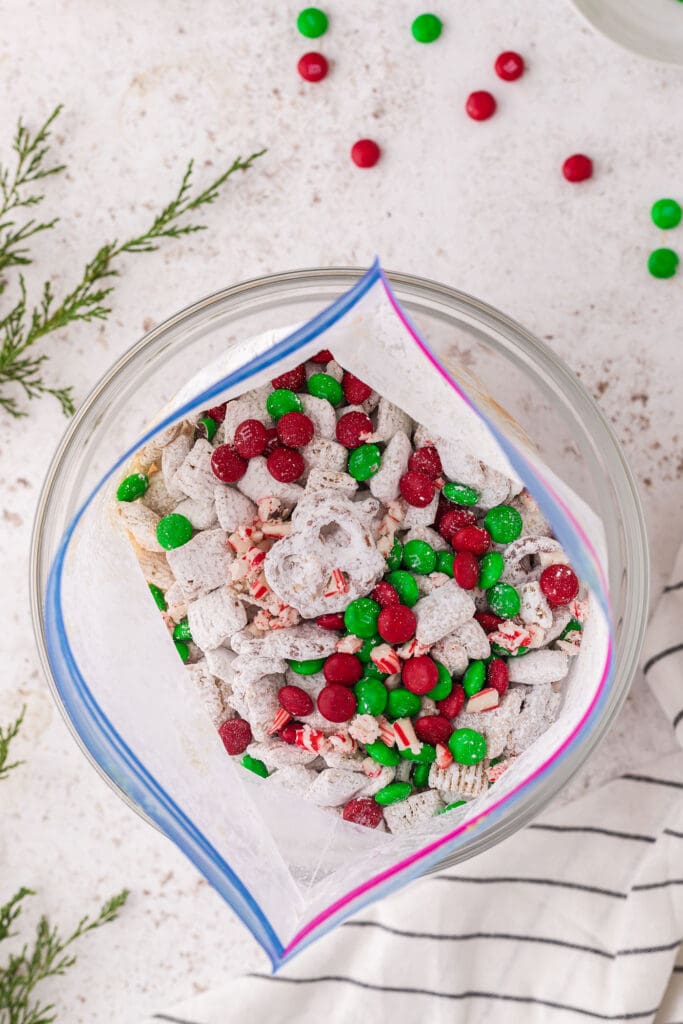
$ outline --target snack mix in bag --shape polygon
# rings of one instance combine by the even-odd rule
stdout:
[[[571,657],[578,653],[587,606],[586,593],[530,494],[497,470],[435,437],[323,352],[262,387],[169,428],[140,450],[117,492],[119,512],[166,625],[229,754],[249,770],[357,824],[390,831],[429,830],[433,816],[481,795],[557,717]]]

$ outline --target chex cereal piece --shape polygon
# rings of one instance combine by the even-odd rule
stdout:
[[[186,669],[199,694],[213,724],[217,728],[225,721],[235,715],[233,709],[225,703],[221,688],[216,684],[206,661],[202,659],[194,664],[187,665]]]
[[[415,829],[426,828],[434,817],[444,805],[439,795],[435,790],[431,789],[424,792],[413,794],[404,800],[384,808],[384,818],[391,833],[400,833]]]
[[[431,647],[430,655],[435,660],[443,664],[453,676],[459,677],[463,675],[467,668],[469,663],[469,659],[464,647],[453,638],[453,634],[449,634]]]
[[[346,448],[334,440],[319,437],[315,437],[303,450],[304,459],[308,470],[320,469],[330,472],[343,472],[346,467],[348,454]]]
[[[341,769],[361,773],[364,758],[362,754],[358,752],[351,755],[334,749],[327,749],[321,752],[321,758],[329,768]],[[365,783],[365,777],[363,777],[363,786]]]
[[[275,479],[268,471],[265,458],[261,455],[248,460],[247,469],[244,475],[237,483],[238,489],[251,500],[258,503],[262,499],[266,497],[276,497],[290,510],[300,499],[304,492],[302,487],[295,483],[283,483]]]
[[[487,465],[466,450],[463,446],[438,439],[436,442],[445,475],[450,479],[458,481],[475,489],[479,494],[478,505],[485,509],[504,503],[511,493],[512,481],[507,477],[492,467]]]
[[[430,504],[424,507],[418,507],[407,503],[402,499],[404,506],[403,526],[407,528],[418,528],[429,527],[434,523],[437,513],[439,498],[438,492],[436,492]]]
[[[421,597],[428,596],[445,584],[450,578],[446,573],[434,572],[428,575],[421,575],[417,576],[418,589]]]
[[[475,660],[486,659],[490,654],[490,644],[486,633],[477,620],[472,619],[461,624],[449,635],[455,643],[463,647],[469,659]]]
[[[246,631],[233,636],[232,646],[242,655],[262,655],[297,661],[303,661],[321,658],[333,653],[336,648],[337,634],[331,631],[321,629],[312,623],[303,623],[298,626],[269,633],[260,638],[252,638]]]
[[[214,487],[214,493],[215,510],[218,520],[222,528],[231,533],[238,530],[240,526],[252,523],[257,517],[257,507],[249,498],[234,487],[226,485],[219,485]]]
[[[537,625],[546,630],[553,624],[553,614],[547,600],[542,592],[538,581],[531,581],[524,584],[520,589],[521,606],[520,611],[520,617],[524,623]]]
[[[177,502],[177,498],[169,493],[164,480],[162,473],[157,472],[149,476],[149,485],[142,499],[143,503],[149,508],[162,517],[174,511],[183,511],[176,508]]]
[[[562,550],[560,544],[554,539],[547,537],[522,537],[506,546],[504,554],[505,564],[500,580],[514,585],[519,585],[539,579],[543,569],[539,558],[540,554],[552,554],[554,559]],[[530,558],[532,562],[532,568],[524,568]]]
[[[229,578],[230,566],[234,556],[227,546],[225,532],[220,529],[215,530],[205,530],[197,534],[188,542],[180,547],[167,552],[167,560],[186,598],[191,599],[204,595],[226,583]]]
[[[144,505],[141,500],[131,502],[122,502],[117,505],[117,510],[127,530],[139,546],[147,551],[162,553],[164,549],[157,539],[156,529],[161,517]]]
[[[188,621],[193,640],[201,650],[205,651],[219,647],[233,634],[245,626],[247,621],[247,614],[242,604],[225,585],[188,604]]]
[[[363,774],[366,780],[359,793],[364,796],[374,796],[380,789],[394,781],[396,774],[395,768],[388,766],[381,766],[372,759],[368,757],[363,763],[364,767],[369,762],[371,762],[367,769],[363,768]]]
[[[321,771],[308,792],[308,797],[312,802],[321,806],[340,806],[359,793],[364,786],[364,777],[361,773],[349,771],[342,769],[329,768]]]
[[[262,389],[257,389],[234,400],[228,402],[224,420],[215,439],[217,443],[233,444],[236,427],[245,420],[256,419],[268,428],[273,426],[273,422],[266,409],[266,398],[271,389],[268,387],[266,392]]]
[[[409,781],[412,773],[412,765],[410,761],[405,760],[401,760],[396,767],[395,781],[400,782],[405,782]]]
[[[377,408],[377,419],[374,436],[377,441],[389,442],[394,435],[399,431],[407,435],[412,434],[412,420],[405,412],[382,397],[379,401]]]
[[[136,458],[141,466],[148,466],[156,461],[161,457],[163,449],[171,443],[177,436],[183,427],[183,420],[165,428],[153,438],[144,445],[136,454]]]
[[[271,727],[280,709],[278,694],[282,680],[280,675],[265,675],[256,682],[243,687],[236,675],[233,681],[232,687],[228,702],[241,715],[249,721],[254,739],[260,741],[267,740],[271,735]]]
[[[562,695],[554,691],[550,683],[542,683],[527,692],[520,712],[516,719],[508,741],[508,746],[510,754],[520,754],[530,746],[556,719]]]
[[[414,539],[421,540],[427,543],[436,551],[451,550],[451,547],[437,531],[428,526],[421,527],[411,527],[409,531],[401,538],[403,545]]]
[[[572,613],[568,606],[553,608],[553,620],[552,625],[546,630],[546,644],[550,644],[559,637],[566,627],[572,617]]]
[[[224,647],[220,647],[212,650],[207,651],[205,656],[208,667],[212,675],[226,684],[230,685],[234,678],[234,672],[233,663],[238,655]]]
[[[318,774],[315,770],[308,768],[301,764],[294,764],[278,769],[271,777],[272,781],[283,787],[296,796],[303,798],[307,798],[311,786],[316,779]]]
[[[337,419],[334,407],[330,402],[325,399],[306,394],[300,394],[300,399],[304,414],[308,416],[314,424],[315,436],[326,439],[334,440],[336,435],[336,427]]]
[[[436,763],[432,764],[429,774],[429,784],[432,789],[437,789],[442,793],[449,794],[448,802],[452,802],[456,797],[456,795],[464,797],[475,797],[486,791],[488,787],[487,770],[488,760],[484,760],[474,765],[464,765],[454,762],[444,769],[439,768]]]
[[[509,678],[510,682],[532,685],[559,681],[567,675],[569,668],[569,659],[562,651],[548,650],[536,650],[518,658],[512,659],[508,662]]]
[[[239,653],[232,664],[233,682],[234,687],[246,688],[258,684],[260,679],[266,675],[283,674],[287,667],[284,659],[269,655],[240,654]]]
[[[175,579],[167,562],[165,552],[148,551],[139,547],[135,553],[142,572],[147,582],[154,584],[165,591],[175,583]]]
[[[176,623],[185,618],[187,614],[187,601],[180,585],[175,579],[172,586],[167,589],[164,596],[167,604],[167,613],[172,620]]]
[[[344,472],[327,470],[319,467],[310,470],[307,480],[305,490],[307,495],[317,491],[327,491],[340,493],[343,497],[352,498],[358,487],[358,482],[348,474]]]
[[[409,458],[412,452],[412,447],[409,437],[401,431],[397,431],[390,440],[383,454],[380,469],[369,480],[370,491],[377,498],[385,503],[399,498],[399,481],[407,470]]]
[[[519,512],[522,517],[522,537],[531,536],[536,537],[541,536],[548,537],[552,535],[551,527],[542,514],[537,502],[525,488],[514,498],[508,503]]]
[[[189,497],[198,500],[213,500],[216,485],[216,478],[211,467],[211,460],[214,449],[210,442],[203,438],[199,438],[195,443],[173,477],[173,487],[179,489]]]
[[[215,505],[213,500],[209,498],[199,500],[190,498],[187,498],[175,505],[175,512],[184,515],[190,522],[193,527],[198,530],[206,530],[218,525],[218,520]]]
[[[422,598],[417,602],[413,609],[417,619],[416,637],[421,644],[431,645],[436,643],[474,615],[476,608],[471,598],[454,580],[450,580],[429,595]]]
[[[175,475],[189,453],[193,443],[187,433],[181,433],[165,446],[161,455],[161,469],[165,485],[169,494],[182,499],[185,495],[184,491],[175,484]]]
[[[333,359],[326,364],[325,373],[332,377],[339,382],[343,380],[344,371],[341,365],[337,361]],[[318,366],[318,371],[321,369]]]
[[[286,744],[276,738],[267,738],[263,740],[251,743],[247,749],[249,755],[264,762],[269,771],[286,768],[295,765],[305,765],[316,759],[317,753],[292,744]]]
[[[457,728],[471,728],[483,734],[487,742],[487,758],[492,759],[501,755],[507,747],[510,734],[518,717],[526,692],[522,687],[510,687],[500,700],[498,707],[484,713],[469,714],[465,711],[459,715],[455,722]]]

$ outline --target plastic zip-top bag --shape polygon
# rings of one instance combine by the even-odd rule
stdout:
[[[504,816],[580,739],[606,701],[612,682],[612,636],[603,525],[586,503],[538,458],[531,445],[468,375],[466,392],[436,357],[400,308],[381,269],[376,264],[343,296],[308,323],[243,340],[185,384],[172,405],[130,451],[123,452],[73,519],[61,542],[49,578],[45,614],[50,663],[62,701],[85,746],[107,775],[174,841],[234,909],[277,966],[363,906],[428,871]],[[552,693],[555,711],[502,767],[494,753],[494,722],[508,729],[494,693],[490,711],[467,706],[463,721],[490,735],[485,783],[471,786],[457,806],[416,820],[414,828],[365,828],[342,817],[341,806],[323,807],[273,777],[261,778],[229,756],[190,670],[181,660],[164,617],[150,596],[149,582],[166,589],[172,582],[163,547],[145,553],[130,537],[116,499],[117,484],[139,461],[158,469],[168,437],[177,436],[177,424],[197,421],[207,409],[228,402],[223,434],[231,430],[230,403],[249,392],[265,404],[271,380],[308,362],[323,349],[333,352],[335,363],[374,389],[374,440],[385,453],[395,432],[418,430],[421,445],[437,446],[443,466],[437,489],[446,478],[474,491],[486,509],[510,501],[522,509],[526,494],[537,526],[506,547],[506,579],[521,592],[529,580],[538,595],[539,566],[568,561],[583,584],[580,597],[564,610],[573,627],[564,647],[581,637],[580,648],[568,659],[569,671]],[[521,701],[541,692],[520,666],[534,655],[533,627],[512,629],[503,610],[495,637],[499,657],[506,658]],[[285,586],[307,582],[324,536],[307,551],[280,561]],[[372,522],[372,504],[365,520],[378,545],[371,558],[387,549],[385,520]],[[459,589],[446,573],[422,585],[422,599],[447,581],[453,593]],[[446,760],[428,770],[453,771],[447,742],[438,749]],[[387,807],[386,821],[399,821],[401,812]],[[219,639],[218,647],[229,661],[235,654]],[[375,585],[376,578],[361,585],[365,598]],[[480,590],[475,596],[479,611],[487,606]],[[270,550],[288,542],[285,529]],[[387,415],[379,423],[377,394]],[[175,500],[193,500],[186,487]],[[422,746],[407,738],[413,754]]]

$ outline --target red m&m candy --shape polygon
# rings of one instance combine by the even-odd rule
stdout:
[[[579,183],[592,177],[593,171],[593,165],[590,158],[582,154],[574,154],[566,159],[562,168],[562,172],[566,180],[572,183]]]
[[[509,676],[508,666],[504,660],[494,658],[489,663],[486,676],[486,684],[488,688],[493,688],[501,697],[506,691],[508,686]]]
[[[305,465],[303,457],[297,450],[287,447],[276,447],[267,458],[267,468],[271,475],[280,482],[287,483],[297,481],[304,471]]]
[[[399,604],[383,608],[378,617],[377,628],[381,637],[389,644],[402,644],[411,639],[414,635],[417,623],[416,617],[412,610],[405,605]]]
[[[328,614],[323,614],[317,618],[316,623],[320,628],[328,630],[343,630],[345,627],[343,613],[330,613]]]
[[[478,121],[482,121],[490,118],[496,112],[496,101],[492,94],[482,90],[473,92],[470,94],[466,102],[466,111],[469,117]]]
[[[321,364],[328,363],[334,359],[333,353],[329,350],[320,350],[318,353],[310,357],[310,361],[317,364]]]
[[[437,449],[432,446],[423,446],[412,454],[409,461],[409,470],[414,471],[418,471],[434,479],[440,476],[442,472],[442,466],[440,457]]]
[[[477,555],[484,555],[490,546],[491,540],[488,530],[474,526],[467,526],[457,531],[452,538],[451,543],[456,551],[467,551]]]
[[[225,418],[227,403],[223,403],[219,405],[206,410],[205,415],[213,419],[218,423],[222,423]]]
[[[463,709],[466,697],[464,689],[462,685],[456,684],[449,695],[445,698],[436,702],[437,708],[442,715],[451,720],[458,716]]]
[[[450,542],[456,532],[466,527],[474,526],[476,522],[476,518],[474,514],[471,510],[463,509],[449,509],[442,514],[439,519],[437,525],[439,532],[444,539]]]
[[[241,422],[236,428],[234,438],[234,447],[238,454],[244,458],[249,459],[262,454],[266,447],[268,439],[267,429],[259,420],[249,419]]]
[[[431,477],[424,473],[416,470],[410,470],[402,476],[399,483],[400,493],[410,505],[421,508],[429,505],[435,495],[435,486]]]
[[[252,732],[250,724],[246,719],[234,718],[226,721],[219,727],[218,732],[228,754],[233,755],[238,755],[244,752],[252,741]]]
[[[479,577],[479,564],[477,559],[471,551],[465,550],[461,550],[456,556],[453,563],[453,575],[457,583],[462,589],[469,590],[474,589],[477,585]]]
[[[354,411],[341,416],[336,427],[336,439],[348,449],[354,449],[359,447],[373,431],[373,425],[371,420],[364,412]]]
[[[474,616],[475,620],[479,623],[487,634],[493,632],[498,629],[499,625],[504,621],[501,617],[489,612],[481,612],[477,611]]]
[[[304,80],[311,82],[318,82],[325,78],[328,72],[329,68],[328,62],[322,54],[315,52],[308,52],[302,56],[298,62],[297,67],[299,73]]]
[[[234,483],[243,477],[247,469],[247,461],[237,452],[233,446],[225,444],[215,448],[211,457],[211,470],[218,480],[225,483]]]
[[[305,447],[314,437],[314,425],[311,419],[303,413],[292,411],[282,416],[277,422],[277,435],[282,444],[294,448]]]
[[[351,689],[344,685],[334,683],[326,686],[319,693],[317,700],[318,711],[329,721],[339,723],[347,721],[354,715],[358,703]]]
[[[271,384],[274,389],[283,389],[297,391],[301,389],[305,383],[306,379],[306,375],[305,366],[302,364],[290,371],[286,372],[272,380]]]
[[[347,371],[343,374],[342,383],[342,388],[346,399],[349,404],[360,405],[369,398],[372,392],[372,388],[354,375]]]
[[[356,142],[351,149],[351,157],[353,161],[358,167],[365,168],[373,167],[379,160],[381,152],[377,143],[369,139],[363,139]]]
[[[381,808],[374,799],[367,797],[361,797],[350,800],[345,806],[341,817],[346,821],[372,828],[376,828],[380,823],[383,816]]]
[[[525,66],[523,57],[514,51],[505,51],[499,55],[494,64],[494,69],[497,75],[502,79],[506,81],[514,81],[521,77],[525,70]]]
[[[300,687],[293,685],[284,685],[278,692],[278,696],[279,702],[282,708],[293,716],[298,717],[305,716],[311,714],[314,706],[313,701],[309,694]]]
[[[386,581],[380,581],[371,593],[370,597],[383,608],[401,604],[401,598],[396,588]]]
[[[540,576],[540,588],[550,605],[555,606],[565,605],[578,596],[579,582],[573,570],[567,565],[558,563],[547,567]]]
[[[403,665],[402,674],[402,680],[406,689],[418,695],[424,695],[436,686],[439,677],[437,667],[432,659],[425,655],[407,660]]]
[[[356,655],[343,652],[336,652],[327,658],[323,667],[323,673],[327,682],[331,684],[337,684],[348,687],[352,686],[359,681],[363,674],[363,665]]]
[[[438,743],[446,745],[453,731],[451,723],[447,717],[443,715],[431,715],[418,718],[415,722],[415,730],[416,734],[421,741],[434,745]]]

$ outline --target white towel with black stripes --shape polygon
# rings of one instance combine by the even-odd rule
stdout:
[[[683,1024],[683,751],[628,773],[586,796],[547,814],[518,834],[471,861],[418,882],[358,915],[303,953],[274,977],[266,972],[236,979],[149,1019],[184,1024],[347,1024],[355,1020],[389,1020],[394,1024],[568,1024],[580,1021],[633,1021],[657,1024]],[[683,742],[683,550],[669,586],[664,592],[649,630],[644,672]]]

